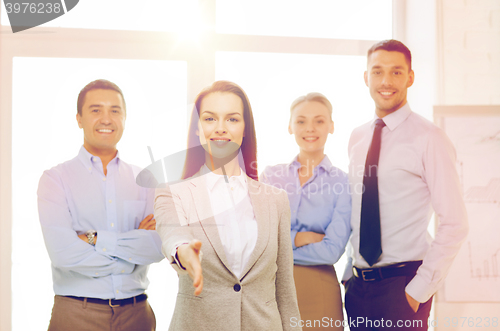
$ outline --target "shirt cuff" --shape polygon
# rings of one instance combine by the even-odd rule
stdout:
[[[180,273],[187,273],[186,269],[185,268],[180,262],[177,258],[177,251],[178,247],[184,244],[190,244],[187,242],[183,243],[180,243],[174,246],[174,247],[171,252],[171,255],[175,263],[179,268]],[[204,251],[200,251],[199,258],[200,263],[202,262],[203,252]]]
[[[118,237],[118,234],[114,232],[106,231],[98,231],[97,234],[97,241],[95,247],[96,251],[103,255],[110,257],[114,254],[116,249]]]
[[[291,230],[291,237],[292,247],[294,250],[298,247],[295,246],[295,240],[296,234],[299,232],[296,230]]]
[[[184,243],[182,243],[175,245],[171,252],[171,255],[173,259],[179,268],[183,270],[186,270],[182,265],[178,259],[177,256],[177,251],[178,247],[184,244],[190,244],[186,242]]]
[[[424,303],[428,301],[432,296],[435,292],[435,290],[431,289],[429,284],[425,282],[425,280],[417,274],[406,286],[405,290],[409,295],[420,303]]]

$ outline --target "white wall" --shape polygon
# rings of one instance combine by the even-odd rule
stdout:
[[[500,105],[500,0],[436,0],[437,15],[436,19],[438,44],[437,85],[438,85],[437,104],[442,105]],[[456,303],[446,302],[443,293],[439,291],[435,306],[436,316],[440,318],[436,331],[443,330],[451,330],[443,324],[445,318],[462,317],[473,318],[475,324],[482,318],[482,326],[486,317],[496,317],[499,322],[500,303]],[[458,326],[450,328],[456,330],[471,330],[467,324],[462,326],[463,320],[459,320]],[[482,329],[500,329],[500,323],[494,327]],[[464,291],[470,291],[474,289],[463,288]]]
[[[395,38],[404,42],[412,50],[413,64],[416,78],[415,83],[409,90],[408,100],[413,110],[432,121],[433,105],[500,105],[500,0],[395,0]],[[435,315],[430,318],[436,321],[435,330],[468,330],[472,328],[466,323],[473,320],[475,326],[482,320],[483,330],[500,330],[500,323],[486,328],[485,317],[496,317],[499,322],[500,303],[465,303],[447,302],[443,291],[439,291],[433,306]],[[466,317],[467,321],[462,327],[462,317]],[[457,325],[451,324],[454,317]],[[474,291],[464,287],[463,291]]]
[[[442,96],[441,105],[485,105],[500,104],[500,0],[439,0],[440,12],[438,19],[441,30],[442,42],[440,46],[442,71]]]

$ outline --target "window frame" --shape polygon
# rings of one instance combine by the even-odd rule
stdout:
[[[191,103],[202,88],[213,82],[215,75],[215,52],[220,51],[244,52],[299,53],[317,54],[336,55],[365,55],[367,49],[374,44],[376,40],[356,40],[246,35],[220,34],[215,32],[216,0],[204,0],[202,14],[206,19],[208,27],[198,45],[179,41],[175,33],[167,32],[126,31],[36,27],[13,35],[10,26],[0,26],[0,113],[0,282],[0,330],[12,330],[12,291],[11,286],[12,258],[12,168],[12,103],[13,57],[43,57],[98,58],[146,60],[178,60],[187,61],[187,104]],[[392,0],[393,12],[393,38],[403,39],[405,24],[405,6],[403,1]],[[114,47],[108,47],[111,40]],[[61,51],[62,44],[67,48]]]

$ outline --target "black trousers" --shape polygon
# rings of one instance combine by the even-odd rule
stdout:
[[[353,276],[346,284],[345,299],[345,307],[347,312],[349,325],[351,330],[398,330],[402,329],[407,330],[428,330],[428,320],[432,303],[432,297],[426,303],[421,303],[417,312],[414,312],[407,301],[405,293],[405,287],[413,277],[402,276],[389,278],[378,281],[367,282]]]

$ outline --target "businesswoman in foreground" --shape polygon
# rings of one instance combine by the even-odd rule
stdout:
[[[182,181],[157,190],[155,201],[155,213],[158,232],[163,242],[162,251],[179,275],[179,290],[170,330],[188,331],[195,330],[225,330],[229,331],[246,330],[298,330],[297,323],[290,323],[299,319],[293,275],[293,261],[290,234],[290,211],[286,193],[257,181],[256,142],[253,115],[247,96],[238,85],[225,81],[219,81],[200,92],[196,99],[189,130],[188,147]]]
[[[351,205],[347,174],[332,165],[329,159],[323,152],[328,135],[333,133],[332,106],[325,96],[319,93],[309,93],[308,95],[300,97],[293,102],[290,109],[289,133],[294,135],[300,153],[288,164],[281,164],[266,168],[261,176],[261,181],[286,190],[288,194],[291,208],[291,229],[290,233],[293,245],[294,267],[294,275],[300,313],[304,323],[304,330],[343,329],[342,324],[343,318],[340,288],[333,265],[342,256],[351,231],[350,225]]]

